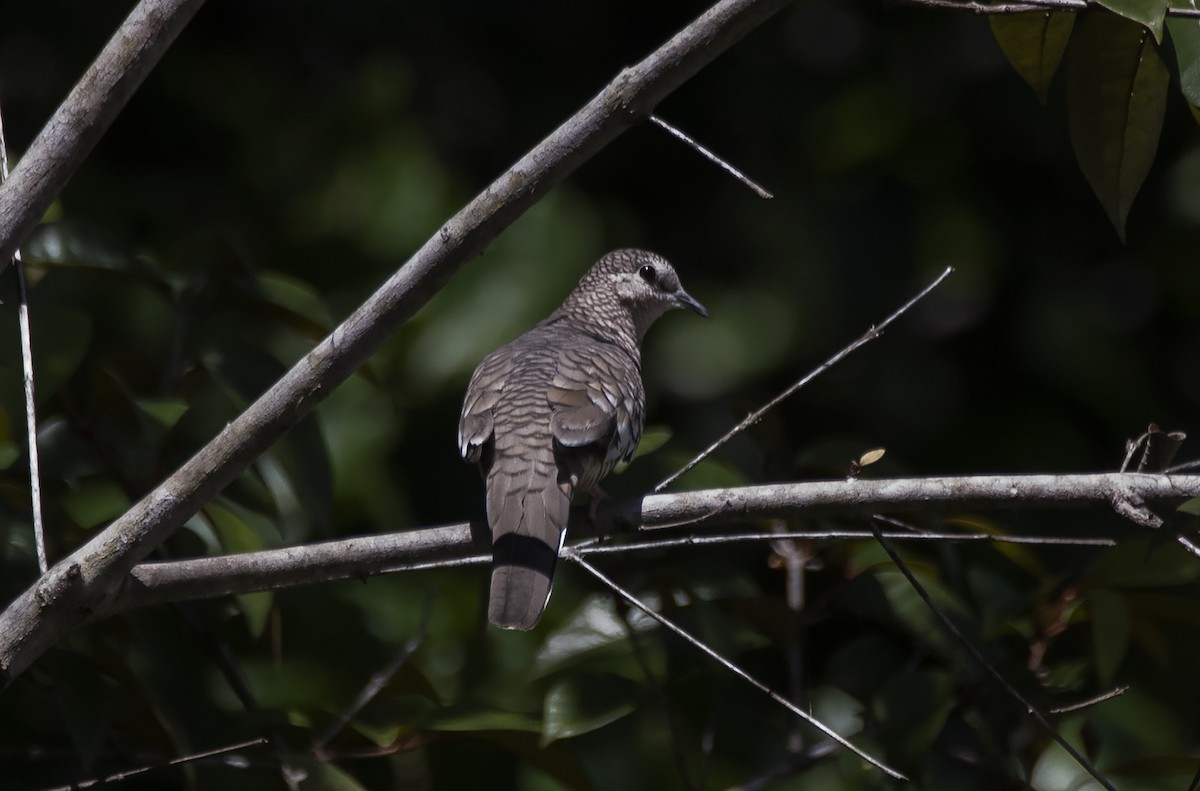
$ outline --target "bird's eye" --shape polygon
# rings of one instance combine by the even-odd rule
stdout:
[[[657,278],[657,270],[651,265],[644,265],[639,270],[640,277],[649,284],[654,284]]]

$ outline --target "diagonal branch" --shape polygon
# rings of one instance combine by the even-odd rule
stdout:
[[[790,0],[721,0],[641,62],[620,72],[603,90],[453,217],[359,308],[232,423],[182,467],[95,538],[55,566],[0,614],[0,684],[6,685],[72,627],[103,606],[129,570],[368,359],[384,340],[419,309],[462,264],[479,254],[486,245],[550,189],[624,131],[648,116],[663,98],[786,4]]]
[[[771,700],[787,709],[798,717],[829,737],[837,743],[893,778],[904,781],[908,778],[869,754],[792,702],[788,700],[723,656],[714,649],[644,603],[585,560],[575,550],[566,550],[563,555],[573,561],[630,604],[720,664],[726,669],[768,696]]]

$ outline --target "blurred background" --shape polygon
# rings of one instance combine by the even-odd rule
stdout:
[[[1184,101],[1173,95],[1156,163],[1135,203],[1123,245],[1078,168],[1068,138],[1061,77],[1044,107],[1006,63],[984,16],[855,0],[807,0],[781,13],[668,98],[657,111],[775,193],[766,202],[651,124],[630,130],[539,203],[470,263],[349,382],[155,554],[162,559],[241,551],[481,517],[482,482],[458,457],[454,437],[465,382],[479,359],[550,312],[595,258],[614,247],[643,246],[667,255],[712,319],[673,313],[650,332],[644,358],[651,435],[665,442],[604,483],[613,496],[643,493],[744,416],[899,306],[948,265],[957,273],[887,333],[799,393],[675,485],[677,489],[842,476],[865,449],[888,448],[870,476],[1112,471],[1148,422],[1191,432],[1200,396],[1200,276],[1200,142]],[[30,278],[50,556],[62,558],[173,470],[362,301],[456,210],[602,87],[702,11],[705,3],[243,3],[208,0],[68,186],[24,251]],[[816,733],[684,644],[623,610],[592,578],[564,564],[543,625],[526,635],[486,628],[484,567],[412,573],[135,612],[78,631],[0,696],[0,773],[17,789],[75,782],[261,736],[273,744],[242,752],[244,765],[202,760],[121,784],[139,788],[284,788],[282,766],[305,775],[301,788],[888,788],[886,778],[844,751],[807,761]],[[781,564],[766,544],[617,555],[599,564],[709,643],[915,779],[907,788],[1079,788],[1080,771],[942,632],[873,542],[805,543],[807,609],[788,610]],[[1183,788],[1196,770],[1199,561],[1105,512],[974,513],[923,513],[921,527],[1119,538],[1117,548],[904,547],[916,573],[1011,682],[1048,709],[1130,684],[1124,697],[1053,719],[1121,788]],[[127,1],[10,3],[0,35],[0,95],[11,158],[19,156],[131,7]],[[0,582],[6,601],[36,580],[12,277],[5,275],[0,330]],[[331,739],[321,736],[366,682],[417,637],[417,650],[380,694]],[[790,528],[863,528],[863,523],[798,520]]]

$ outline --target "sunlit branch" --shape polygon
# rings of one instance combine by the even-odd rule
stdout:
[[[37,436],[36,404],[34,394],[34,367],[28,299],[24,269],[20,249],[15,248],[12,255],[12,262],[16,280],[18,300],[18,331],[21,353],[26,420],[27,454],[29,465],[31,514],[39,571],[44,574],[48,569],[48,558],[46,546],[41,492],[40,469]],[[4,131],[3,119],[0,118],[0,186],[9,179],[8,149]]]
[[[646,552],[671,548],[794,539],[813,540],[860,540],[875,537],[868,530],[828,530],[702,534],[697,530],[776,517],[801,518],[815,515],[866,518],[880,511],[935,511],[937,506],[958,511],[1057,505],[1110,507],[1115,494],[1168,507],[1200,494],[1200,477],[1113,473],[1075,476],[1009,476],[809,482],[691,492],[609,501],[602,504],[594,526],[580,509],[574,512],[569,534],[583,541],[574,546],[580,555]],[[130,608],[181,600],[252,592],[395,572],[489,563],[490,542],[485,523],[462,523],[241,554],[138,564],[126,578],[116,595],[92,615],[95,619]],[[915,532],[905,530],[885,534],[897,541],[1006,543],[1110,547],[1112,539],[1092,536],[1037,536],[945,531]],[[691,535],[603,544],[590,539],[595,535],[632,537],[635,532],[660,531],[662,522],[687,524],[687,516],[711,516],[690,526]]]
[[[1086,0],[1023,0],[1019,2],[978,2],[974,0],[891,0],[891,4],[896,5],[911,6],[966,11],[978,14],[1012,14],[1036,12],[1051,10],[1081,11],[1096,3]],[[1200,17],[1200,9],[1170,5],[1164,9],[1166,16],[1187,17]]]
[[[676,138],[690,147],[703,157],[728,173],[763,199],[772,199],[773,195],[739,170],[688,135],[681,130],[655,115],[651,115],[649,120]]]
[[[101,786],[106,786],[147,773],[160,768],[176,766],[209,759],[219,756],[261,745],[266,744],[267,740],[263,738],[257,738],[215,749],[192,754],[161,763],[124,771],[101,778],[83,781],[67,786],[56,787],[48,791],[73,791]]]

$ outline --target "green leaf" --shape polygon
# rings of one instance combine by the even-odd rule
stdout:
[[[515,731],[536,732],[542,730],[538,721],[522,713],[488,708],[465,708],[448,707],[438,710],[420,725],[429,730],[459,732],[490,731]]]
[[[639,685],[628,679],[612,674],[583,674],[572,675],[553,685],[546,694],[542,743],[543,747],[559,739],[576,736],[601,728],[635,711],[641,694]]]
[[[270,521],[248,509],[242,508],[226,498],[222,497],[217,501],[211,502],[204,507],[204,514],[208,517],[220,538],[222,547],[228,553],[241,553],[261,550],[267,546],[279,544],[278,532]]]
[[[873,707],[883,731],[882,740],[889,745],[889,755],[898,754],[911,763],[926,760],[933,746],[955,705],[954,680],[949,674],[931,671],[900,672],[888,678],[875,697]]]
[[[634,459],[651,453],[664,445],[672,437],[672,432],[670,428],[666,426],[647,426],[643,432],[638,446],[635,452]]]
[[[266,625],[274,600],[272,591],[263,591],[254,593],[236,595],[237,604],[245,620],[249,634],[256,638],[261,637]]]
[[[1131,630],[1130,608],[1125,596],[1121,592],[1100,588],[1089,591],[1088,600],[1093,634],[1097,676],[1101,685],[1111,685],[1128,648]]]
[[[303,336],[320,339],[328,332],[333,323],[327,307],[318,293],[308,283],[281,273],[273,272],[260,275],[254,284],[239,284],[238,294],[245,299],[250,310],[256,315],[265,315],[291,327]]]
[[[1164,20],[1168,6],[1168,0],[1097,0],[1099,4],[1125,18],[1141,24],[1150,30],[1158,43],[1162,42]]]
[[[167,430],[174,426],[187,411],[189,407],[187,400],[175,398],[163,398],[159,399],[135,399],[134,403],[143,415],[154,422],[160,429]]]
[[[135,408],[134,413],[138,423],[147,440],[157,447],[168,433],[188,411],[190,407],[186,400],[172,398],[150,399],[141,399],[133,398],[132,403]]]
[[[615,648],[622,654],[629,652],[629,635],[628,628],[616,609],[611,596],[604,594],[596,594],[587,597],[562,626],[549,633],[537,655],[532,669],[535,675],[544,675],[561,668],[575,666],[588,658]],[[640,623],[635,620],[635,627],[638,631],[654,628],[652,623]]]
[[[1104,12],[1090,12],[1082,19],[1068,63],[1068,106],[1070,133],[1080,167],[1124,242],[1125,225],[1130,207],[1153,162],[1163,124],[1169,75],[1146,28],[1121,16]]]
[[[1048,11],[1016,14],[997,14],[989,17],[993,33],[1006,57],[1017,73],[1035,92],[1041,102],[1045,104],[1049,87],[1057,71],[1069,40],[1075,21],[1075,11]]]
[[[85,529],[95,527],[111,520],[125,512],[129,506],[129,500],[120,487],[111,481],[93,480],[60,495],[58,504],[76,524]]]
[[[1192,108],[1200,107],[1200,18],[1171,17],[1166,23],[1174,50],[1179,71],[1181,90]]]
[[[259,472],[269,477],[267,482],[282,517],[281,526],[290,542],[308,537],[310,524],[323,531],[328,526],[332,497],[332,474],[328,452],[317,419],[310,417],[296,424],[258,463]],[[286,372],[286,368],[271,355],[249,349],[208,353],[202,359],[214,379],[238,409],[243,409]]]

